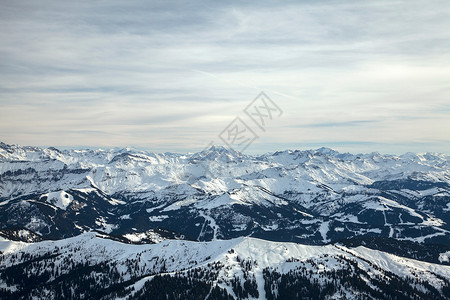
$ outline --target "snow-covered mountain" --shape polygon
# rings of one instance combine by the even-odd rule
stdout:
[[[60,150],[53,148],[24,147],[0,143],[0,298],[97,299],[266,299],[413,299],[448,299],[450,294],[450,170],[449,155],[429,153],[397,155],[340,153],[326,148],[304,151],[283,151],[261,155],[247,155],[220,147],[212,147],[201,152],[188,154],[152,153],[130,149],[96,150]]]
[[[189,239],[205,241],[250,236],[277,241],[291,241],[309,244],[323,244],[348,238],[373,236],[450,245],[450,173],[449,156],[444,154],[407,154],[399,156],[375,153],[354,155],[325,148],[306,151],[284,151],[258,156],[245,155],[220,147],[214,147],[195,154],[151,153],[127,149],[105,150],[63,150],[8,145],[1,143],[0,148],[0,228],[26,228],[48,238],[65,238],[96,229],[114,235],[144,232],[156,228],[161,228],[184,235]]]
[[[447,299],[450,294],[450,267],[409,259],[362,247],[350,248],[337,244],[322,246],[310,246],[291,243],[271,242],[253,238],[241,238],[203,242],[167,240],[152,245],[131,245],[110,240],[106,236],[87,233],[59,241],[45,241],[32,244],[0,239],[1,258],[0,295],[6,298],[12,294],[18,298],[57,299],[288,299],[414,299]]]

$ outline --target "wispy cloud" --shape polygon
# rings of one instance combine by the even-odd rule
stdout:
[[[450,5],[445,1],[382,1],[360,2],[334,1],[289,1],[282,4],[271,1],[252,3],[201,1],[192,3],[173,1],[82,1],[70,2],[48,1],[33,2],[19,1],[2,1],[0,8],[0,139],[10,143],[72,146],[76,145],[111,146],[135,145],[173,151],[199,150],[220,132],[262,90],[266,91],[286,113],[252,147],[253,151],[275,150],[287,144],[302,145],[305,141],[338,147],[342,141],[359,141],[381,146],[380,151],[420,151],[424,148],[441,151],[448,145],[450,76],[450,31]]]
[[[380,121],[378,120],[356,120],[354,121],[331,122],[326,122],[316,123],[302,124],[294,125],[291,127],[297,128],[304,127],[302,128],[315,127],[351,127],[356,126],[369,125]]]

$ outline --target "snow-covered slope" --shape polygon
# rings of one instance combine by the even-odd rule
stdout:
[[[202,284],[205,299],[211,292],[225,294],[237,299],[280,299],[293,288],[299,298],[316,291],[332,299],[353,299],[362,294],[377,299],[395,289],[406,298],[413,293],[420,299],[425,299],[427,295],[443,300],[449,291],[450,267],[417,261],[362,247],[348,248],[341,245],[309,246],[290,243],[271,242],[252,238],[244,238],[207,242],[195,242],[175,240],[167,240],[151,245],[130,245],[98,237],[93,233],[87,233],[79,236],[57,241],[47,241],[31,244],[0,239],[1,263],[2,273],[0,286],[4,287],[3,295],[16,291],[18,296],[30,296],[52,298],[61,296],[81,298],[93,298],[86,291],[104,290],[98,298],[121,297],[128,299],[153,296],[159,299],[153,292],[159,288],[162,294],[172,294],[177,289],[169,284],[173,281],[186,286],[186,293]],[[296,282],[308,281],[313,290],[295,290]],[[35,283],[45,277],[45,287]],[[161,279],[166,280],[169,285],[159,286]],[[342,284],[348,275],[354,279]],[[28,280],[18,280],[28,273]],[[400,286],[394,287],[394,282]]]
[[[306,151],[283,151],[257,156],[246,155],[217,146],[194,154],[153,153],[128,149],[96,150],[60,150],[53,148],[24,147],[0,143],[0,298],[93,299],[310,299],[447,299],[450,294],[450,177],[449,156],[442,154],[407,154],[399,156],[375,153],[354,155],[325,148]]]
[[[449,156],[444,154],[415,154],[409,153],[401,156],[384,155],[377,153],[353,155],[348,153],[342,154],[327,148],[305,151],[285,151],[259,156],[249,156],[219,147],[214,147],[199,153],[185,155],[168,153],[158,154],[128,149],[110,150],[67,150],[61,151],[54,148],[46,148],[22,147],[0,143],[1,174],[4,181],[0,196],[5,198],[21,194],[31,194],[47,189],[55,190],[55,183],[61,191],[70,188],[85,188],[94,185],[109,194],[125,191],[135,192],[160,190],[175,184],[191,184],[194,180],[202,189],[215,194],[241,187],[243,181],[260,185],[278,194],[287,191],[302,191],[309,188],[317,188],[318,183],[327,185],[336,192],[349,191],[356,185],[369,185],[377,181],[411,179],[419,181],[450,183],[450,171]],[[20,179],[20,183],[8,184],[9,177]],[[30,180],[36,176],[42,177],[39,182]],[[51,177],[59,174],[66,177]]]
[[[375,153],[354,155],[325,148],[306,151],[284,151],[258,156],[250,156],[220,147],[214,147],[195,154],[152,153],[127,149],[99,150],[59,150],[51,148],[22,147],[0,143],[0,228],[18,227],[29,229],[47,237],[62,238],[93,230],[98,230],[117,235],[145,232],[154,228],[165,228],[183,235],[191,239],[206,240],[251,236],[280,241],[294,241],[311,244],[319,244],[355,237],[378,236],[421,242],[450,244],[450,177],[449,156],[444,154],[407,154],[399,156]]]

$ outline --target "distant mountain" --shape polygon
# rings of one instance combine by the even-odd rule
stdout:
[[[98,230],[114,235],[121,235],[160,228],[181,234],[190,239],[204,241],[250,236],[276,241],[289,241],[307,244],[323,244],[350,238],[372,236],[450,245],[450,177],[449,156],[444,154],[407,154],[400,156],[375,153],[354,155],[325,148],[306,151],[283,151],[257,156],[246,155],[221,147],[212,147],[195,154],[151,153],[127,149],[103,150],[59,150],[51,148],[22,147],[0,143],[0,229],[26,228],[46,238],[57,239],[74,236],[87,231]]]

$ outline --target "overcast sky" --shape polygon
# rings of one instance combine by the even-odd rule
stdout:
[[[259,136],[246,151],[256,153],[287,149],[307,149],[327,146],[341,151],[394,153],[415,152],[450,152],[450,1],[288,1],[281,4],[277,1],[230,2],[226,1],[109,1],[0,1],[0,141],[12,144],[43,146],[94,147],[135,146],[159,152],[170,151],[182,152],[201,150],[211,141],[220,144],[219,134],[238,116]],[[265,92],[284,113],[270,121],[262,132],[242,111],[261,91]]]

